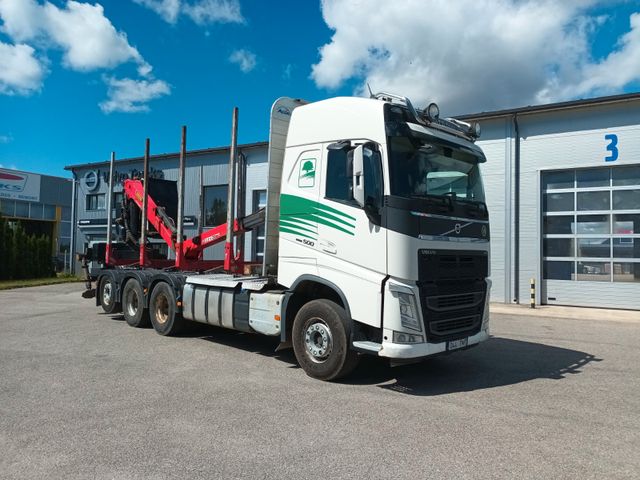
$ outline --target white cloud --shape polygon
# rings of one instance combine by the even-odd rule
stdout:
[[[104,8],[99,4],[94,5],[73,1],[68,1],[65,9],[61,9],[50,3],[44,4],[44,9],[46,21],[45,27],[52,40],[64,50],[64,61],[66,65],[75,70],[85,71],[106,68],[113,68],[126,62],[133,61],[140,65],[145,65],[144,61],[136,48],[130,45],[125,34],[117,31],[110,21],[104,15]]]
[[[294,67],[292,64],[287,64],[284,68],[282,74],[282,78],[285,80],[290,80],[291,78]]]
[[[34,49],[28,45],[24,44],[13,45],[0,42],[0,94],[16,95],[28,95],[40,90],[45,72],[44,68],[40,62],[36,59]],[[8,143],[3,141],[1,143]]]
[[[133,0],[134,2],[152,10],[163,18],[167,22],[172,24],[176,22],[180,13],[181,1],[179,0]]]
[[[245,21],[242,15],[239,0],[200,0],[196,1],[176,0],[132,0],[135,2],[152,10],[162,17],[168,23],[175,24],[180,16],[186,16],[199,25],[203,25],[217,23],[244,23]]]
[[[577,89],[580,93],[594,91],[605,94],[618,90],[631,83],[640,79],[640,13],[631,14],[630,21],[631,30],[621,37],[618,43],[618,49],[611,52],[602,62],[586,65],[584,79],[578,84]]]
[[[99,69],[110,69],[127,62],[136,62],[144,72],[149,67],[136,48],[129,44],[126,34],[118,31],[104,14],[104,8],[99,4],[82,3],[72,0],[67,1],[63,9],[49,2],[39,3],[33,0],[0,0],[0,16],[3,21],[2,30],[15,41],[24,41],[43,48],[57,48],[63,51],[65,65],[69,68],[80,71],[87,71]]]
[[[4,21],[0,29],[14,40],[18,42],[30,40],[38,35],[44,22],[43,8],[33,0],[0,0],[0,18]]]
[[[596,92],[618,89],[632,81],[640,79],[640,15],[632,16],[632,30],[619,41],[610,55],[598,64],[590,55],[593,33],[608,20],[590,14],[593,6],[612,6],[617,0],[578,0],[570,2],[551,0],[459,0],[455,2],[440,0],[398,0],[394,2],[371,0],[365,3],[358,0],[322,0],[322,11],[325,22],[335,31],[330,42],[320,48],[320,61],[313,66],[311,75],[317,86],[334,90],[352,78],[361,81],[357,93],[364,94],[368,81],[375,91],[385,90],[408,96],[419,106],[435,99],[448,114],[463,113],[571,98]]]
[[[13,140],[13,136],[9,134],[10,135],[0,135],[0,144],[7,144],[12,142]]]
[[[243,73],[247,73],[251,71],[255,68],[256,64],[256,55],[253,53],[245,49],[240,49],[232,52],[229,58],[230,62],[238,65],[240,69]]]
[[[146,111],[148,107],[143,102],[169,93],[170,89],[165,82],[153,79],[151,66],[129,42],[126,33],[117,30],[106,16],[102,5],[69,0],[61,7],[47,1],[41,3],[34,0],[0,0],[0,30],[17,42],[26,42],[16,45],[2,44],[0,56],[0,94],[28,94],[41,88],[44,69],[41,63],[36,59],[34,47],[39,50],[58,49],[63,52],[63,63],[66,68],[83,72],[99,70],[112,70],[123,64],[130,63],[137,65],[137,73],[146,80],[112,79],[107,82],[110,97],[100,105],[103,111]]]
[[[132,112],[144,112],[149,111],[148,102],[166,95],[170,94],[171,88],[166,82],[159,80],[137,80],[129,78],[118,79],[112,77],[104,78],[108,86],[108,99],[98,105],[104,113],[121,112],[131,113]]]
[[[6,165],[4,164],[0,164],[0,168],[12,170],[16,170],[17,168],[18,167],[14,164],[10,164]]]
[[[241,13],[239,1],[235,0],[201,0],[193,4],[185,3],[184,8],[185,14],[189,16],[194,22],[200,25],[215,23],[244,23],[244,19]]]

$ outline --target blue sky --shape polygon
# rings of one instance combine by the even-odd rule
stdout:
[[[0,0],[0,166],[67,177],[64,165],[106,160],[113,149],[119,158],[142,155],[145,137],[150,137],[153,154],[178,150],[181,124],[189,127],[188,149],[228,145],[232,106],[240,107],[240,143],[267,140],[268,112],[273,100],[284,95],[316,100],[335,95],[361,94],[367,80],[375,90],[388,90],[407,95],[420,105],[435,99],[445,113],[464,113],[640,90],[640,2],[636,1],[464,0],[448,2],[434,0],[306,1],[212,0],[115,0],[85,1]]]

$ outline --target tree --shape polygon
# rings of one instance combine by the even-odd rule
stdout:
[[[308,160],[306,160],[302,167],[303,172],[305,177],[311,176],[311,175],[314,171],[314,166],[312,161]]]

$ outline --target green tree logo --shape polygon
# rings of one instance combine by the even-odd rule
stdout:
[[[303,176],[306,177],[310,177],[315,175],[315,169],[312,161],[308,160],[305,160],[302,167],[304,173]]]
[[[315,184],[315,169],[316,159],[303,159],[300,163],[299,181],[298,186],[304,188],[313,187]]]

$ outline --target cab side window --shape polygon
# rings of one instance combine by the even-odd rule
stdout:
[[[325,197],[332,200],[355,205],[352,190],[352,179],[353,169],[352,158],[353,152],[345,148],[337,150],[328,149],[327,162],[326,187]]]

